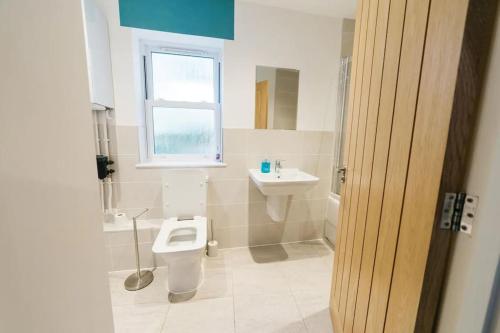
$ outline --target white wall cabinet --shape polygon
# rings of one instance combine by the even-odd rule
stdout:
[[[93,107],[99,109],[105,107],[114,108],[113,86],[111,61],[110,52],[110,46],[107,21],[105,16],[92,0],[83,0],[87,57],[89,75],[91,99]]]

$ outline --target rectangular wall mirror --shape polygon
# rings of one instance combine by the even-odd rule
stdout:
[[[278,129],[295,130],[297,122],[297,109],[299,82],[299,70],[273,67],[257,66],[256,71],[255,100],[255,129]]]

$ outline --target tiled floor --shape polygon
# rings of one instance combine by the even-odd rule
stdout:
[[[201,332],[228,333],[259,333],[332,332],[328,308],[333,251],[320,241],[306,242],[222,250],[217,258],[206,258],[204,264],[204,281],[195,296],[188,301],[176,303],[169,302],[166,287],[166,268],[159,268],[154,271],[155,279],[151,285],[139,292],[129,292],[123,289],[123,281],[132,271],[111,272],[110,277],[115,327],[116,332],[165,333],[197,333]]]

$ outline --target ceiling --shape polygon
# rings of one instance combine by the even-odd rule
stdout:
[[[355,14],[357,0],[241,0],[239,1],[255,3],[261,5],[269,6],[293,10],[313,14],[341,18],[354,18]]]

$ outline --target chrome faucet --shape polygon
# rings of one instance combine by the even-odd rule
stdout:
[[[284,160],[276,160],[275,163],[275,173],[277,173],[279,178],[281,168],[282,170],[282,167],[281,162]]]

